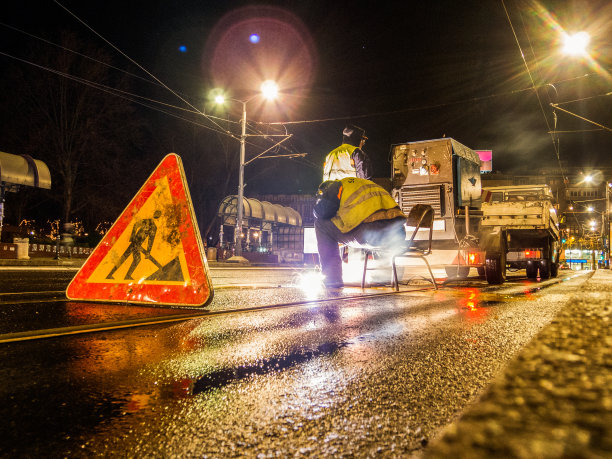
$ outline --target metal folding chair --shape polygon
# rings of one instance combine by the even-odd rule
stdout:
[[[396,291],[399,291],[399,281],[397,273],[396,258],[419,258],[423,260],[428,269],[432,284],[436,290],[438,288],[430,266],[426,257],[431,254],[433,230],[434,210],[430,205],[416,204],[410,211],[407,220],[407,226],[414,227],[413,232],[400,253],[393,254],[391,259],[392,269],[392,283]],[[373,253],[383,251],[389,251],[389,248],[373,248],[365,250],[365,255],[363,273],[361,287],[365,289],[365,283],[368,266],[368,259]],[[415,245],[415,237],[421,228],[429,228],[428,242],[425,248],[420,248]]]

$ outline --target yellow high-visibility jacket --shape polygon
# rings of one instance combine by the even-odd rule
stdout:
[[[332,180],[339,180],[346,177],[356,177],[356,170],[352,155],[357,147],[347,144],[342,144],[327,155],[324,164],[323,177],[323,181]]]
[[[388,210],[399,206],[392,197],[385,189],[371,181],[359,178],[349,177],[339,180],[342,184],[339,209],[336,214],[331,220],[340,231],[344,233],[351,231],[374,213],[380,210]]]

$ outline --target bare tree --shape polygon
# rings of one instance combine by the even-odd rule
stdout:
[[[25,65],[17,70],[11,97],[19,107],[12,122],[12,131],[18,151],[46,161],[52,173],[54,198],[61,202],[61,219],[69,222],[76,214],[83,213],[98,219],[111,218],[124,203],[124,191],[132,192],[135,187],[120,184],[127,175],[141,177],[141,167],[130,173],[129,166],[137,159],[143,126],[130,103],[106,88],[126,89],[125,77],[112,72],[109,66],[101,63],[110,61],[109,56],[98,48],[82,42],[73,34],[64,32],[61,36],[62,49],[36,49],[29,60],[38,66]]]

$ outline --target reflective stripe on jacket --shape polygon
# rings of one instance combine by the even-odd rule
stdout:
[[[342,144],[327,155],[324,164],[323,181],[332,180],[339,180],[346,177],[356,177],[356,169],[353,161],[351,157],[357,147],[347,144]]]
[[[342,185],[339,209],[336,214],[331,220],[341,232],[346,233],[350,231],[359,225],[367,218],[375,212],[382,210],[387,210],[398,206],[390,194],[380,186],[368,180],[364,179],[350,177],[340,180]]]

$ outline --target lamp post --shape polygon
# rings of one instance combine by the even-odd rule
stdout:
[[[240,148],[239,171],[238,197],[237,210],[237,215],[235,231],[235,253],[238,257],[242,255],[242,229],[243,215],[244,179],[245,157],[246,127],[246,105],[248,101],[241,101],[243,109],[242,110],[241,127]]]
[[[235,232],[234,236],[235,246],[235,255],[242,256],[242,228],[244,209],[243,201],[244,197],[244,177],[246,141],[247,136],[246,132],[247,108],[247,103],[259,95],[263,95],[265,98],[270,100],[276,98],[278,91],[278,87],[276,83],[270,80],[263,82],[260,88],[261,93],[257,94],[246,100],[228,99],[221,95],[215,96],[215,103],[222,104],[227,100],[231,100],[242,104],[241,130],[240,141],[239,176],[238,193],[237,212]]]
[[[601,231],[606,231],[604,241],[606,253],[605,261],[608,268],[610,267],[610,250],[611,246],[610,235],[610,219],[609,215],[610,209],[609,199],[610,195],[610,187],[612,187],[612,183],[607,181],[605,183],[605,223],[604,227]]]

